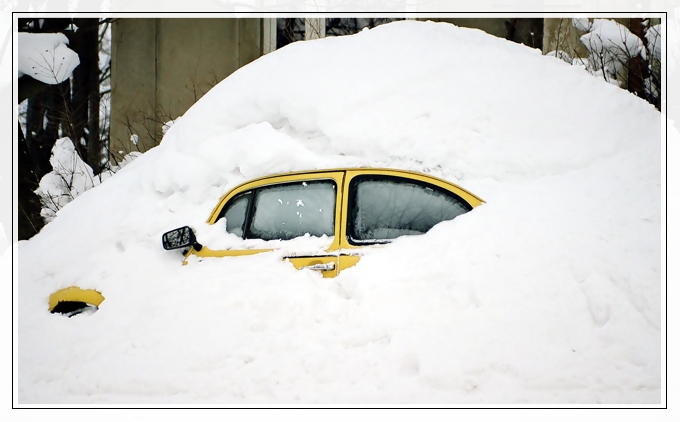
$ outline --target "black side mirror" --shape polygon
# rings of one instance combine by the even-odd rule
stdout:
[[[189,226],[185,226],[170,231],[163,234],[162,239],[163,246],[165,250],[170,250],[193,246],[198,252],[203,248],[197,241],[193,231]]]

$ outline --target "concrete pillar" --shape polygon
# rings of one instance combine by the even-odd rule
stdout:
[[[325,18],[309,18],[304,20],[305,24],[305,40],[317,39],[321,38],[325,38],[326,32],[326,25]]]
[[[572,18],[545,18],[544,23],[543,55],[553,51],[563,51],[568,54],[570,58],[583,57],[588,57],[588,51],[579,39],[586,32],[576,29],[572,24]]]
[[[205,19],[181,18],[139,19],[118,19],[112,26],[112,75],[111,114],[111,158],[115,161],[128,152],[138,150],[144,152],[161,141],[163,123],[178,118],[211,88],[236,70],[261,56],[263,52],[263,19],[216,18]],[[129,139],[134,133],[138,140],[136,145]]]
[[[277,20],[274,18],[263,18],[262,40],[263,38],[262,47],[262,54],[268,54],[276,49],[277,29]]]
[[[133,19],[119,19],[112,24],[111,66],[110,156],[114,163],[128,152],[138,150],[144,151],[155,145],[156,127],[154,122],[156,110],[156,19]],[[137,146],[129,140],[133,134],[141,135]]]

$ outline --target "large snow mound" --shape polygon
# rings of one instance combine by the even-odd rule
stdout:
[[[19,265],[19,403],[32,403],[449,403],[661,403],[661,268],[660,115],[651,105],[574,67],[534,50],[478,31],[441,23],[407,21],[388,24],[350,36],[294,43],[254,61],[213,88],[170,128],[161,144],[67,205],[35,238],[17,245]],[[293,170],[363,165],[425,171],[459,184],[483,198],[488,203],[421,236],[403,238],[367,254],[358,265],[329,280],[308,271],[296,271],[275,253],[183,263],[180,254],[161,250],[160,234],[185,224],[206,231],[205,221],[219,197],[237,184],[260,175]],[[101,290],[106,299],[96,314],[68,319],[47,313],[47,297],[56,289],[73,285]]]

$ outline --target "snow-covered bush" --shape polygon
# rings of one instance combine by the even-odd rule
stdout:
[[[621,83],[618,76],[624,66],[634,57],[639,55],[643,50],[643,42],[626,27],[612,20],[595,19],[589,27],[589,32],[579,38],[589,52],[586,64],[586,70],[593,75],[601,74],[606,81],[620,85]],[[583,27],[581,22],[574,22],[574,26]]]
[[[58,211],[82,193],[98,185],[141,154],[137,152],[128,153],[118,166],[112,166],[108,169],[95,176],[91,167],[81,159],[71,139],[65,136],[57,140],[53,148],[50,160],[53,170],[42,178],[35,193],[40,197],[42,206],[41,215],[44,221],[48,223],[54,219]]]
[[[650,19],[642,21],[644,40],[632,32],[629,28],[613,20],[601,19],[573,18],[570,25],[577,30],[585,33],[578,38],[587,51],[586,57],[577,52],[577,47],[560,44],[560,39],[563,34],[559,33],[556,48],[546,54],[560,59],[570,64],[582,66],[588,73],[643,97],[658,108],[660,108],[661,24],[650,26]],[[632,78],[639,79],[640,83],[630,83]]]

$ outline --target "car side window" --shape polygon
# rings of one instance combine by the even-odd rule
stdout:
[[[425,233],[440,222],[452,219],[473,209],[470,205],[457,195],[426,183],[399,177],[381,176],[357,176],[350,182],[349,195],[348,240],[354,244],[384,243],[400,236]]]
[[[232,199],[222,212],[222,216],[226,217],[226,231],[241,237],[243,237],[245,223],[247,218],[248,206],[252,192],[245,192]]]
[[[255,190],[253,198],[252,214],[246,233],[246,238],[254,238],[268,240],[282,239],[287,240],[308,234],[312,236],[334,236],[336,196],[337,187],[333,180],[322,180],[320,181],[296,182],[262,187]]]

